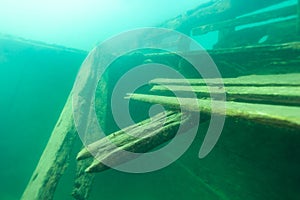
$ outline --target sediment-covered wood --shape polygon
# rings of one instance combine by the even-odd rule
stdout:
[[[135,156],[131,157],[124,157],[123,150],[124,150],[136,153],[143,153],[149,151],[154,148],[173,138],[176,134],[177,130],[179,126],[184,127],[183,130],[186,130],[192,127],[193,125],[189,120],[190,114],[171,111],[167,111],[166,113],[161,113],[153,117],[119,131],[112,134],[102,139],[91,144],[85,148],[78,154],[77,159],[80,160],[88,158],[93,155],[95,158],[94,162],[86,169],[86,172],[100,172],[109,168],[103,163],[109,163],[113,166],[116,166],[130,160],[136,158]]]
[[[33,174],[25,190],[21,199],[26,200],[48,200],[53,199],[56,187],[61,177],[68,165],[68,160],[71,153],[72,147],[77,135],[72,115],[72,102],[70,96],[54,129],[47,145]]]
[[[226,111],[226,116],[245,119],[252,120],[256,122],[274,126],[281,127],[296,129],[300,129],[300,107],[262,104],[246,103],[228,101],[225,103]],[[153,104],[160,104],[168,108],[173,109],[179,109],[191,112],[200,112],[204,114],[217,114],[224,115],[223,104],[218,101],[214,101],[215,106],[213,111],[211,105],[213,100],[209,99],[198,99],[198,104],[193,103],[195,100],[191,98],[184,98],[164,96],[153,95],[139,94],[129,94],[127,98],[133,100],[145,102]]]

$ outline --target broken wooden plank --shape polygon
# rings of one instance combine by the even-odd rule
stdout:
[[[226,86],[300,86],[300,73],[292,73],[292,74],[258,75],[241,76],[236,78],[226,78],[222,79],[223,84]],[[188,84],[194,86],[203,86],[207,84],[211,86],[218,86],[221,81],[220,80],[212,79],[167,79],[157,78],[159,79],[154,79],[149,82],[150,84],[157,85],[184,85]]]
[[[297,129],[300,129],[300,107],[273,105],[246,103],[228,101],[225,102],[226,112],[226,116],[245,119],[252,120],[256,122],[274,126]],[[204,114],[217,114],[224,115],[223,110],[222,103],[218,101],[213,101],[216,106],[212,111],[211,105],[212,101],[211,99],[198,99],[198,104],[194,103],[195,99],[189,98],[184,98],[164,96],[153,95],[139,94],[129,94],[126,98],[133,100],[155,104],[160,104],[168,108],[173,109],[179,109],[191,112],[200,112]],[[221,104],[221,107],[217,106]]]
[[[181,92],[183,98],[185,94],[195,93],[198,98],[208,97],[212,94],[219,94],[225,91],[227,100],[232,101],[240,101],[262,103],[269,103],[285,105],[296,105],[300,106],[300,87],[275,86],[270,87],[270,86],[266,87],[266,86],[262,87],[246,86],[236,86],[224,87],[226,88],[216,86],[212,87],[202,86],[193,86],[169,85],[167,87],[162,85],[156,85],[150,90],[156,92],[166,92],[170,91],[175,92]]]
[[[212,31],[218,30],[226,28],[230,28],[247,24],[249,24],[264,21],[277,18],[286,17],[297,14],[297,6],[295,5],[277,9],[253,15],[242,17],[215,23],[213,24],[209,24],[205,25],[192,29],[192,35],[202,35]]]
[[[68,161],[73,145],[77,136],[76,128],[75,127],[72,112],[72,101],[70,96],[67,102],[56,125],[54,129],[47,145],[33,174],[23,194],[21,199],[26,200],[30,199],[32,200],[49,199],[53,199],[56,187],[62,175],[65,171],[68,165]]]
[[[96,160],[86,169],[86,172],[92,173],[93,172],[100,172],[109,168],[104,164],[108,162],[111,165],[116,166],[133,159],[137,157],[131,155],[130,157],[124,156],[123,151],[124,150],[136,153],[145,153],[171,139],[176,135],[179,126],[184,128],[181,130],[187,130],[193,126],[193,123],[189,121],[191,114],[171,111],[167,111],[166,113],[161,113],[153,117],[114,133],[91,144],[78,153],[77,159],[80,160],[88,158],[94,155]]]

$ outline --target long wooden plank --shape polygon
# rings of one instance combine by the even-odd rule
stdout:
[[[221,81],[223,82],[225,86],[300,86],[300,73],[291,73],[293,74],[289,74],[267,75],[257,75],[243,76],[235,78],[225,78]],[[167,79],[157,78],[159,79],[154,79],[149,82],[150,84],[173,85],[186,85],[186,82],[187,83],[194,86],[202,86],[207,84],[212,85],[218,85],[220,82],[220,80],[212,79],[184,79],[186,80],[180,79]]]
[[[211,93],[217,94],[221,93],[225,91],[227,100],[236,101],[241,101],[261,103],[269,103],[285,105],[296,105],[300,106],[300,86],[298,87],[276,86],[277,87],[272,86],[272,87],[268,86],[260,87],[246,86],[248,87],[242,86],[231,86],[223,88],[222,87],[192,86],[172,85],[164,86],[160,85],[156,85],[150,90],[157,92],[166,92],[170,91],[182,93],[183,97],[187,92],[187,94],[194,93],[196,94],[198,98],[209,97]]]
[[[200,35],[205,34],[209,32],[226,28],[234,27],[247,24],[259,22],[264,21],[275,18],[287,17],[289,16],[296,15],[297,13],[297,6],[295,5],[291,5],[293,6],[290,6],[266,12],[248,16],[243,17],[224,21],[222,22],[211,24],[204,25],[196,28],[192,29],[192,35]]]
[[[300,107],[273,105],[246,103],[228,101],[224,104],[226,104],[226,116],[246,119],[265,124],[283,127],[300,129]],[[133,100],[155,104],[160,104],[172,109],[178,109],[185,110],[193,112],[200,112],[206,114],[211,114],[212,112],[210,99],[198,99],[198,104],[194,104],[195,100],[190,98],[183,98],[163,96],[154,95],[138,94],[129,94],[126,98]],[[213,112],[213,114],[224,114],[222,108],[216,107]],[[215,101],[216,105],[219,105],[218,101]]]

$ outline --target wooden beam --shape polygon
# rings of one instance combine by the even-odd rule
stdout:
[[[100,172],[109,168],[103,163],[108,162],[112,165],[115,166],[124,163],[137,157],[127,157],[121,152],[124,150],[137,153],[142,153],[147,152],[156,147],[173,138],[176,134],[177,130],[179,126],[184,127],[183,129],[187,130],[193,127],[193,123],[189,121],[191,114],[187,113],[183,114],[183,113],[171,111],[167,111],[166,113],[161,113],[153,117],[114,133],[102,139],[91,144],[85,148],[78,154],[77,159],[80,160],[88,158],[96,155],[94,162],[85,170],[89,173],[96,172]]]
[[[233,86],[225,87],[224,89],[218,86],[209,87],[205,86],[192,86],[172,85],[164,86],[160,85],[156,85],[150,90],[153,92],[160,92],[160,94],[165,91],[165,93],[170,91],[175,92],[179,92],[183,97],[191,93],[195,93],[198,98],[210,97],[210,94],[217,94],[222,93],[225,88],[226,96],[227,100],[232,101],[241,101],[253,103],[265,103],[274,104],[287,105],[300,106],[300,87],[272,86],[256,87],[258,86]]]
[[[225,86],[300,86],[300,73],[291,73],[293,74],[289,74],[267,75],[255,75],[243,76],[235,78],[224,78],[222,81]],[[209,84],[209,85],[214,86],[218,86],[220,82],[220,81],[216,82],[215,79],[184,79],[186,80],[180,79],[166,79],[158,78],[150,81],[149,84],[156,85],[186,85],[187,83],[190,85],[197,86],[201,86]]]
[[[53,199],[55,191],[61,177],[65,171],[68,165],[70,156],[75,140],[78,136],[74,122],[72,100],[72,94],[71,92],[59,119],[53,131],[46,147],[32,176],[23,194],[22,199],[26,200],[29,199],[35,200],[46,199]],[[86,198],[89,194],[90,188],[92,184],[93,177],[84,173],[85,168],[84,167],[86,163],[84,162],[78,164],[76,173],[75,186],[72,193],[75,199],[81,199]],[[107,100],[107,95],[106,84],[108,81],[105,74],[99,83],[102,87],[97,88],[96,94],[97,98],[94,105],[99,109],[98,111],[101,116],[106,116]],[[105,118],[101,118],[99,122],[102,126],[107,123]],[[93,139],[88,137],[87,135],[86,140]]]
[[[272,22],[256,26],[242,28],[244,29],[237,30],[231,33],[230,37],[227,37],[223,40],[219,41],[214,45],[214,49],[222,48],[237,47],[253,45],[266,45],[281,44],[290,42],[299,41],[299,36],[297,36],[296,27],[297,22],[297,18],[291,17],[293,18],[288,18],[284,20]]]
[[[267,7],[284,1],[286,0],[254,0],[250,1],[232,0],[213,0],[185,13],[169,20],[168,20],[159,26],[180,31],[184,33],[189,34],[192,29],[198,26],[209,23],[214,23],[218,21],[223,20],[230,19],[253,11]]]
[[[23,194],[21,199],[26,200],[30,199],[32,200],[49,199],[53,199],[55,192],[56,186],[58,185],[60,178],[63,174],[68,166],[68,161],[73,145],[77,136],[76,128],[75,127],[72,112],[72,101],[70,96],[53,131],[51,136],[45,149],[33,174]]]
[[[94,182],[95,175],[93,174],[89,174],[84,172],[87,167],[93,162],[93,159],[90,159],[92,158],[77,162],[77,166],[75,178],[74,185],[72,193],[73,198],[77,200],[85,200],[89,199],[90,192],[93,184]]]
[[[294,5],[282,8],[257,14],[229,20],[212,24],[209,24],[205,25],[192,29],[192,35],[200,35],[205,34],[209,32],[217,30],[221,30],[225,28],[233,28],[237,26],[259,22],[277,18],[286,17],[297,14],[297,6],[295,5]]]
[[[300,73],[293,73],[292,74],[288,74],[266,75],[255,75],[243,76],[235,78],[224,78],[222,81],[225,86],[300,86]],[[189,85],[198,86],[203,86],[207,84],[211,85],[212,86],[218,86],[219,82],[218,80],[217,85],[215,79],[184,79],[186,80],[180,79],[166,79],[158,78],[150,81],[149,83],[153,85],[186,85],[187,82]]]
[[[289,58],[293,57],[300,58],[300,42],[291,42],[287,43],[280,44],[260,45],[252,45],[240,47],[226,48],[210,50],[206,52],[214,58],[219,58],[225,59],[223,58],[230,57],[225,60],[232,60],[243,59],[251,53],[251,58],[259,57],[263,57],[267,59],[270,57],[274,57],[278,60],[278,56],[282,55]],[[153,53],[145,54],[145,59],[154,59],[158,57],[171,57],[172,55],[176,55],[176,52],[165,52],[161,53]],[[203,51],[191,51],[184,54],[187,58],[189,56],[198,56],[207,53]],[[259,62],[263,62],[260,59]],[[245,60],[248,62],[250,60]]]
[[[258,74],[275,74],[282,73],[280,74],[293,73],[300,73],[300,68],[298,67],[300,64],[300,42],[291,42],[287,43],[278,44],[260,45],[253,45],[238,47],[218,49],[210,50],[206,52],[204,51],[193,51],[185,53],[184,57],[194,59],[200,56],[209,54],[217,66],[219,70],[223,77],[234,77],[243,75]],[[145,59],[149,59],[157,62],[158,61],[162,62],[169,60],[173,57],[173,63],[180,62],[178,59],[176,62],[176,53],[164,52],[166,53],[159,53],[145,54]],[[193,66],[189,65],[182,66],[188,68],[193,68]],[[196,77],[193,75],[189,77]],[[215,78],[214,76],[209,78]]]
[[[289,106],[271,105],[259,104],[245,103],[226,101],[226,116],[230,117],[239,118],[255,121],[255,122],[278,127],[282,127],[296,129],[300,129],[300,107]],[[145,102],[153,104],[161,104],[167,108],[174,109],[180,109],[185,111],[194,112],[200,112],[204,114],[224,114],[222,108],[216,107],[214,111],[212,111],[211,106],[211,99],[198,99],[198,104],[194,104],[195,99],[164,96],[155,95],[137,94],[129,94],[127,98],[138,101]],[[216,105],[219,105],[218,101],[214,101]]]

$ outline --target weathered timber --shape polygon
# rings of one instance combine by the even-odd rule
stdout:
[[[293,54],[299,53],[300,49],[300,42],[289,42],[291,43],[276,44],[272,45],[268,45],[250,46],[252,45],[241,47],[228,48],[218,49],[208,51],[212,56],[217,55],[227,56],[228,55],[239,55],[239,53],[245,53],[250,54],[250,53],[254,54],[250,56],[254,56],[259,54],[260,56],[266,55],[270,55],[270,53],[275,53],[281,55],[287,56],[290,53],[295,53]]]
[[[281,18],[282,17],[286,17],[297,14],[297,5],[292,5],[294,6],[290,6],[270,11],[253,15],[237,18],[220,22],[217,23],[204,25],[196,28],[192,29],[192,35],[200,35],[205,34],[212,31],[219,30],[226,28],[234,27],[243,25],[253,23],[264,21],[271,19]]]
[[[94,180],[94,175],[92,174],[85,173],[85,169],[94,161],[91,159],[87,159],[76,163],[77,164],[76,173],[72,195],[75,199],[80,200],[84,200],[88,199]],[[99,116],[99,122],[104,131],[105,130],[107,129],[107,103],[108,93],[107,86],[109,82],[108,74],[104,74],[100,80],[99,81],[99,88],[98,86],[96,92],[95,96],[97,97],[95,100],[95,106],[97,109],[97,116]],[[83,138],[82,134],[80,139],[81,139],[84,145],[85,144],[89,143],[89,141],[94,141],[94,134],[86,134]],[[89,60],[87,60],[84,65],[88,64]],[[87,123],[89,123],[93,120],[87,120]],[[91,117],[89,116],[88,115],[87,119]]]
[[[189,34],[192,29],[196,26],[198,26],[209,23],[213,23],[222,20],[230,19],[253,11],[279,3],[285,0],[271,0],[273,1],[265,0],[254,0],[250,1],[230,0],[213,0],[194,9],[189,11],[185,14],[181,15],[167,21],[160,25],[162,27],[173,29]]]
[[[147,152],[156,147],[173,138],[176,134],[177,130],[179,126],[184,127],[183,130],[187,130],[193,126],[193,123],[189,122],[190,114],[171,111],[167,111],[166,113],[161,113],[153,117],[114,133],[93,143],[89,145],[85,148],[78,154],[77,159],[80,160],[88,158],[94,155],[95,159],[93,163],[86,169],[86,172],[92,173],[93,172],[100,172],[109,168],[103,163],[108,163],[112,166],[116,166],[123,163],[136,158],[136,156],[132,156],[126,157],[122,152],[124,150],[136,153],[142,153]]]
[[[292,74],[258,75],[241,76],[236,78],[224,78],[222,81],[225,86],[300,86],[300,73],[292,73]],[[154,79],[149,82],[150,84],[155,85],[184,85],[187,83],[193,86],[202,86],[207,84],[213,86],[218,86],[216,83],[215,79],[184,79],[186,80],[180,79],[165,79],[157,78],[159,79]]]
[[[21,199],[26,200],[41,200],[39,199],[48,200],[53,199],[56,187],[61,177],[68,165],[68,161],[71,151],[72,147],[77,135],[72,115],[72,102],[70,96],[54,129],[47,145],[35,170],[25,190]]]
[[[223,81],[227,98],[227,100],[252,102],[263,103],[270,103],[286,105],[300,105],[300,76],[299,72],[294,74],[266,75],[256,75],[244,76],[236,78],[224,78]],[[198,98],[209,97],[211,93],[218,93],[223,91],[223,88],[219,85],[220,81],[215,81],[215,79],[184,79],[186,80],[178,79],[155,79],[149,82],[154,85],[151,90],[155,92],[169,92],[167,90],[183,92],[183,94],[192,92],[197,94]],[[206,85],[210,86],[209,89]],[[186,84],[190,84],[190,87]]]
[[[247,73],[250,74],[274,74],[276,71],[276,74],[281,73],[299,73],[299,68],[297,67],[300,63],[300,42],[291,42],[289,43],[265,45],[259,45],[240,47],[229,48],[219,49],[209,51],[209,53],[214,60],[216,64],[219,68],[228,68],[228,74],[230,71],[234,72],[234,68],[238,71],[240,75]]]
[[[78,137],[74,122],[72,104],[72,93],[68,99],[67,103],[65,105],[61,115],[54,129],[42,156],[23,195],[22,199],[53,199],[56,187],[58,184],[61,177],[68,165],[68,159],[72,149],[74,141]],[[84,174],[86,160],[85,162],[78,163],[75,180],[74,188],[72,193],[75,199],[87,199],[93,180],[93,176],[85,173]],[[107,99],[106,86],[107,77],[106,76],[100,81],[101,87],[99,87],[96,92],[98,99],[94,102],[98,109],[97,112],[102,116],[106,116],[106,108],[107,104],[105,103]],[[102,125],[106,123],[104,117],[98,122]],[[86,137],[80,139],[87,140],[93,140],[93,138]],[[84,62],[90,62],[88,60]]]
[[[291,42],[287,43],[278,44],[262,45],[252,45],[240,47],[226,48],[216,49],[207,51],[212,58],[216,64],[223,77],[234,77],[244,75],[254,74],[258,74],[299,73],[300,71],[299,64],[300,66],[300,42]],[[145,55],[145,57],[154,60],[158,60],[159,57],[161,60],[169,58],[176,53],[172,52],[166,52],[164,53],[150,53]],[[191,51],[185,53],[185,56],[192,59],[206,54],[206,52],[202,51]]]
[[[242,26],[236,27],[236,30],[229,35],[225,40],[219,40],[214,46],[215,49],[220,48],[237,47],[253,45],[263,45],[270,44],[268,45],[286,43],[295,41],[299,41],[300,38],[296,31],[297,21],[298,20],[292,16],[285,19],[277,20],[273,22],[258,24],[254,26],[246,27],[248,26]]]
[[[251,120],[256,122],[274,126],[281,127],[296,129],[300,129],[300,107],[273,105],[246,103],[227,101],[225,107],[226,105],[226,116]],[[198,104],[193,103],[195,99],[188,98],[184,98],[164,96],[153,95],[139,94],[129,94],[127,98],[138,101],[145,102],[153,104],[160,104],[168,108],[173,109],[179,109],[191,112],[200,112],[204,114],[218,114],[223,115],[223,106],[219,107],[218,105],[224,105],[217,101],[213,101],[216,106],[213,111],[211,107],[212,99],[198,99]]]
[[[170,91],[183,93],[183,98],[184,94],[195,93],[198,98],[210,97],[210,94],[218,94],[224,92],[225,88],[226,96],[227,100],[232,101],[241,101],[257,103],[268,103],[286,105],[291,105],[300,106],[300,87],[289,87],[283,86],[261,87],[245,86],[247,87],[239,86],[232,86],[223,88],[216,86],[212,87],[202,86],[191,86],[193,87],[185,86],[172,85],[164,86],[156,85],[150,90],[156,92],[166,92]]]
[[[75,53],[84,58],[87,54],[87,52],[82,50],[67,47],[53,44],[49,44],[44,42],[26,39],[24,38],[11,35],[7,34],[0,33],[0,37],[1,45],[2,45],[9,42],[11,43],[12,41],[16,44],[8,44],[11,45],[17,45],[22,48],[22,47],[31,46],[32,46],[38,50],[46,49],[56,51],[64,52]]]
[[[93,184],[95,176],[93,174],[89,174],[85,173],[85,169],[91,164],[93,160],[91,159],[87,159],[82,161],[77,162],[76,176],[75,178],[74,185],[72,193],[72,196],[77,200],[87,200],[90,194],[92,184]]]

